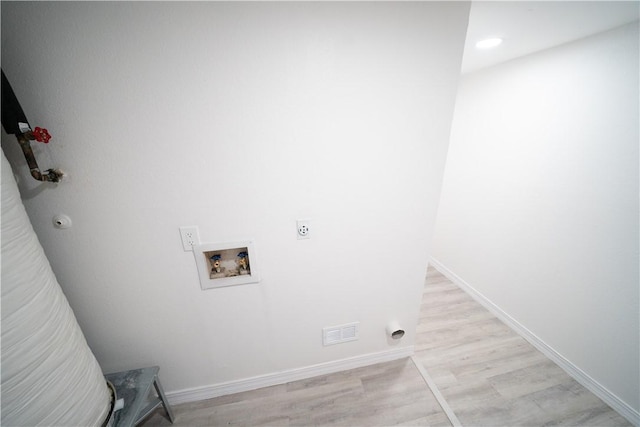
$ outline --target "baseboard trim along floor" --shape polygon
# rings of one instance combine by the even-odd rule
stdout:
[[[436,259],[432,258],[429,264],[462,289],[475,300],[556,364],[579,383],[606,403],[635,426],[640,426],[640,413],[631,407],[606,388],[568,360],[525,327],[510,316],[459,276],[450,270]]]
[[[210,399],[219,396],[228,395],[286,383],[347,370],[363,367],[383,362],[387,362],[412,356],[414,352],[414,346],[407,346],[391,350],[363,355],[294,369],[217,384],[165,393],[171,405]]]

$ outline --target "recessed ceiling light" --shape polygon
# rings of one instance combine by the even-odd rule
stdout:
[[[499,38],[489,38],[477,42],[476,44],[476,48],[481,49],[488,49],[493,48],[501,44],[503,39]]]

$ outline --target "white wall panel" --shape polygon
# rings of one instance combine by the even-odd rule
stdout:
[[[639,90],[638,25],[630,25],[464,76],[459,91],[436,230],[434,258],[585,373],[637,411],[640,400],[639,371],[639,195]]]
[[[211,385],[412,345],[425,273],[448,142],[469,6],[462,2],[391,3],[76,2],[2,4],[2,66],[33,125],[46,126],[55,138],[41,152],[44,169],[53,164],[66,170],[70,180],[50,189],[22,177],[21,188],[28,212],[90,344],[105,372],[158,363],[167,391]],[[198,225],[202,242],[253,241],[261,268],[262,283],[201,291],[193,255],[182,250],[178,226]],[[360,321],[360,340],[323,348],[322,327]],[[392,318],[407,326],[407,333],[400,344],[388,342],[384,327]],[[12,138],[3,137],[3,148],[22,176],[24,162]],[[295,219],[310,218],[314,228],[311,240],[297,240]],[[51,216],[63,212],[74,220],[71,230],[52,229]]]

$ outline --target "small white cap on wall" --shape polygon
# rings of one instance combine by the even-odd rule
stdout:
[[[399,339],[403,337],[405,333],[405,331],[400,326],[398,322],[396,321],[392,321],[387,325],[386,330],[387,334],[393,339]]]
[[[64,229],[72,227],[72,223],[71,218],[64,214],[59,214],[54,216],[52,221],[55,228]]]

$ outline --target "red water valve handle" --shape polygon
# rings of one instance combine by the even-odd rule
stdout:
[[[44,143],[48,143],[51,138],[51,136],[46,128],[35,127],[32,133],[33,133],[34,136],[36,141]]]

